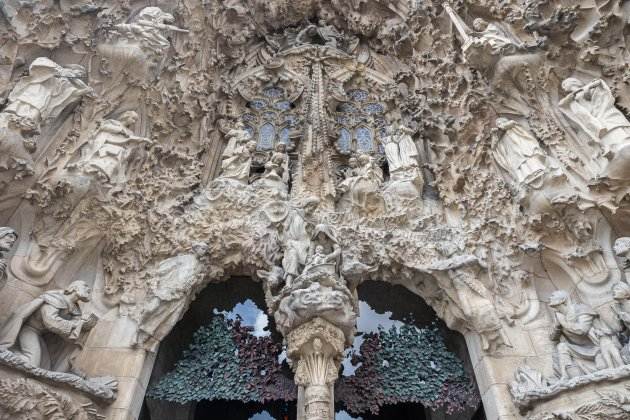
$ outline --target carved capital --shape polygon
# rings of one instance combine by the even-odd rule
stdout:
[[[338,372],[344,348],[345,338],[342,331],[329,322],[320,318],[316,318],[290,332],[287,337],[288,345],[288,356],[294,362],[295,382],[299,386],[298,409],[298,420],[328,420],[333,418],[334,414],[333,403],[333,385],[338,376]]]

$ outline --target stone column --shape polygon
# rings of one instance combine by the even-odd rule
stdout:
[[[298,420],[334,420],[334,383],[337,378],[344,349],[345,339],[343,332],[333,324],[321,318],[317,317],[295,329],[287,335],[288,349],[288,354],[295,372],[295,382],[298,386]]]

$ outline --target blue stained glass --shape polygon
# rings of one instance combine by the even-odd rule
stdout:
[[[273,148],[273,144],[275,135],[275,129],[273,125],[269,123],[265,123],[267,124],[262,125],[260,129],[259,138],[257,148],[259,150],[270,150]]]
[[[249,103],[249,107],[253,109],[260,110],[266,108],[268,104],[267,103],[265,100],[259,99],[257,99],[250,102]]]
[[[254,130],[251,126],[245,125],[244,128],[244,130],[248,132],[253,139],[254,134]]]
[[[344,153],[349,152],[350,152],[351,146],[351,135],[350,133],[347,129],[343,128],[340,131],[338,140],[337,141],[337,145],[339,150]]]
[[[371,104],[367,104],[364,108],[364,111],[370,114],[377,114],[382,113],[384,112],[384,108],[381,104],[377,103],[369,103]]]
[[[338,115],[336,118],[337,123],[344,125],[348,125],[350,122],[350,118],[344,115]]]
[[[268,87],[270,88],[265,88],[263,91],[263,95],[270,98],[278,98],[282,96],[284,92],[282,88],[274,87]]]
[[[291,103],[287,101],[281,101],[274,104],[274,108],[279,110],[284,111],[289,110],[291,107]]]
[[[369,94],[365,91],[360,89],[354,89],[348,92],[348,96],[354,101],[360,102],[367,101],[368,95]]]
[[[368,128],[364,127],[360,127],[356,129],[355,134],[357,140],[357,144],[359,151],[364,152],[369,152],[373,150],[372,133]]]
[[[254,121],[256,119],[255,115],[248,113],[247,113],[243,115],[242,118],[243,121]]]
[[[288,127],[284,127],[280,132],[279,139],[280,143],[288,144],[290,143],[289,134],[290,131]]]
[[[353,113],[358,111],[356,107],[350,103],[342,103],[337,106],[337,111],[342,112],[349,113]]]

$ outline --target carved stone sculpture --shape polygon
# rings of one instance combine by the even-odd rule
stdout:
[[[503,135],[492,148],[493,156],[498,165],[503,169],[510,174],[517,186],[525,185],[535,188],[541,188],[547,168],[546,165],[546,155],[536,140],[530,133],[517,123],[506,118],[497,118],[496,123],[498,128],[503,131]]]
[[[301,420],[334,420],[334,382],[337,377],[344,345],[344,334],[332,324],[320,318],[316,318],[310,322],[292,331],[287,338],[288,347],[287,354],[292,361],[295,374],[295,381],[298,386],[298,397],[299,405],[297,418]]]
[[[618,257],[622,258],[624,263],[624,268],[629,268],[630,262],[630,237],[623,237],[615,240],[613,249],[615,253]]]
[[[496,79],[498,74],[504,73],[517,65],[517,57],[521,59],[521,64],[528,64],[532,62],[533,54],[525,54],[539,46],[540,40],[532,45],[525,44],[507,32],[495,23],[490,23],[482,18],[476,18],[473,22],[473,29],[469,28],[448,3],[444,3],[443,5],[463,41],[462,51],[467,61],[477,68],[494,70]]]
[[[41,395],[57,411],[56,391],[73,392],[102,400],[97,406],[107,418],[139,419],[152,361],[157,360],[154,377],[163,373],[158,348],[205,285],[247,275],[261,278],[268,312],[289,347],[300,390],[299,415],[330,420],[338,358],[353,341],[363,281],[402,286],[426,302],[446,325],[464,335],[488,420],[519,420],[547,413],[551,418],[624,416],[630,375],[629,316],[630,161],[627,156],[630,122],[628,1],[584,0],[517,1],[477,0],[438,2],[398,0],[253,0],[142,2],[123,0],[0,0],[0,226],[13,226],[20,239],[8,253],[15,236],[0,236],[0,318],[6,318],[43,293],[41,307],[23,320],[25,340],[0,351],[0,416],[42,418],[40,403],[16,407],[16,389]],[[126,382],[117,401],[111,384],[34,367],[21,352],[30,350],[29,327],[59,292],[46,292],[77,277],[94,286],[89,307],[103,317],[89,334],[63,346],[60,335],[45,329],[39,350],[71,352],[79,341],[84,346],[74,364],[86,374],[110,374]],[[573,291],[584,306],[554,296],[552,311],[540,310],[558,288]],[[513,374],[516,380],[510,401],[505,384]],[[449,401],[450,386],[431,403]],[[85,399],[65,405],[85,417],[79,408]],[[189,247],[198,241],[207,244],[207,253]],[[298,331],[305,339],[295,346]],[[54,354],[55,361],[71,360]]]
[[[30,131],[38,132],[41,124],[44,120],[57,118],[64,109],[80,100],[82,96],[92,93],[92,89],[87,86],[81,79],[85,77],[85,69],[79,65],[64,67],[45,57],[39,57],[32,62],[29,68],[29,76],[22,78],[9,95],[9,103],[3,112],[14,116],[20,128]]]
[[[46,57],[38,57],[29,65],[29,75],[20,79],[9,94],[7,107],[0,113],[0,135],[2,139],[0,146],[0,171],[10,171],[7,176],[17,180],[33,175],[34,171],[33,163],[33,154],[38,148],[38,139],[33,136],[39,133],[42,125],[45,121],[55,121],[63,111],[80,101],[83,96],[92,94],[92,90],[82,80],[85,76],[85,70],[82,66],[73,64],[63,67]],[[7,186],[9,180],[0,178],[0,191]]]
[[[383,207],[383,201],[378,192],[383,182],[383,176],[382,171],[376,164],[373,158],[366,154],[360,154],[351,165],[356,164],[356,168],[350,170],[347,177],[339,186],[339,191],[343,194],[342,198],[346,203],[342,204],[342,207],[348,207],[347,201],[352,210],[353,214],[360,215],[366,215],[382,211]]]
[[[116,24],[113,29],[118,38],[114,43],[101,44],[98,48],[99,52],[105,56],[127,64],[133,63],[139,66],[157,67],[163,59],[165,51],[172,45],[165,35],[168,31],[185,33],[189,31],[170,24],[175,21],[173,15],[163,11],[158,7],[145,7],[135,16],[132,22]]]
[[[390,174],[394,174],[403,169],[418,168],[418,152],[415,144],[410,136],[411,130],[407,127],[403,125],[398,128],[395,133],[383,139],[384,148],[388,163]]]
[[[338,48],[338,43],[344,36],[336,30],[333,26],[327,25],[325,21],[320,20],[317,25],[309,25],[298,33],[295,40],[297,45],[304,44],[309,44],[322,42],[327,46],[334,48]]]
[[[53,358],[48,344],[44,339],[44,333],[51,333],[72,343],[78,343],[83,334],[95,326],[98,319],[95,315],[83,316],[78,302],[88,302],[92,291],[84,281],[75,281],[64,290],[54,290],[47,292],[15,311],[0,331],[0,349],[9,349],[21,357],[30,365],[63,372],[68,370],[71,366],[72,348],[63,350],[57,358]]]
[[[274,191],[279,198],[286,197],[288,190],[289,171],[288,167],[289,159],[287,153],[287,144],[280,142],[275,145],[274,150],[269,159],[264,165],[265,171],[261,178],[254,182],[258,186]]]
[[[614,285],[612,289],[612,293],[614,301],[612,305],[613,311],[617,318],[618,323],[617,328],[619,332],[623,332],[627,335],[630,330],[630,286],[626,283],[619,282]]]
[[[466,266],[462,266],[461,268],[453,270],[451,274],[452,284],[456,294],[460,308],[473,330],[480,334],[482,342],[482,349],[487,350],[496,349],[505,345],[510,345],[508,340],[503,331],[503,325],[492,300],[492,296],[485,286],[479,282]]]
[[[531,133],[515,121],[501,117],[496,120],[497,130],[492,141],[492,155],[497,165],[509,175],[510,183],[520,203],[524,206],[531,217],[537,218],[554,212],[554,206],[561,206],[570,201],[575,201],[577,195],[555,159],[544,152],[538,141]]]
[[[146,343],[151,340],[148,344],[153,345],[160,342],[170,329],[176,324],[186,311],[192,299],[199,291],[204,277],[203,268],[203,261],[207,258],[208,246],[204,243],[197,243],[192,246],[193,253],[180,255],[162,261],[152,275],[151,284],[149,295],[145,300],[138,317],[138,327],[134,343],[138,345]]]
[[[300,272],[299,276],[286,281],[285,285],[277,299],[275,317],[279,330],[284,334],[316,317],[320,317],[332,323],[342,330],[349,340],[353,332],[358,311],[356,297],[348,288],[345,281],[340,273],[341,262],[341,250],[338,240],[328,225],[320,224],[314,228],[312,236],[308,242],[299,242],[300,246],[306,245],[306,249],[301,248],[306,254],[304,267]]]
[[[352,194],[351,190],[357,176],[358,162],[357,157],[353,156],[348,159],[348,166],[343,173],[344,178],[337,186],[338,199],[337,208],[341,211],[350,211],[352,208]]]
[[[119,120],[111,119],[102,121],[97,131],[80,149],[80,159],[71,166],[81,170],[86,174],[92,174],[107,185],[122,185],[126,180],[126,165],[134,148],[143,144],[152,144],[149,139],[136,136],[133,131],[139,116],[135,111],[127,111],[120,116]]]
[[[608,330],[598,319],[598,315],[586,305],[572,302],[567,292],[560,290],[553,293],[550,298],[549,305],[554,310],[554,328],[551,335],[552,341],[556,342],[556,353],[554,357],[554,368],[561,381],[593,372],[598,369],[613,368],[625,365],[620,353],[621,346],[613,331]]]
[[[319,200],[315,198],[307,198],[300,203],[301,207],[290,207],[283,219],[284,231],[284,236],[283,241],[285,245],[284,255],[282,260],[282,264],[286,286],[290,287],[294,278],[300,274],[308,256],[310,244],[310,239],[307,230],[307,222],[306,218],[314,211],[319,203]]]
[[[256,149],[256,142],[251,139],[251,135],[241,126],[231,130],[227,133],[228,143],[222,155],[221,170],[220,178],[223,179],[235,180],[239,182],[247,184],[249,179],[252,154]]]
[[[562,83],[563,89],[569,93],[559,104],[560,110],[586,135],[590,142],[598,146],[602,155],[611,161],[601,176],[613,179],[628,179],[630,172],[628,165],[630,157],[630,123],[624,115],[615,105],[615,100],[609,87],[603,80],[598,79],[586,84],[575,78],[567,78]]]
[[[8,262],[4,257],[4,253],[10,252],[18,237],[16,232],[12,228],[6,227],[0,227],[0,285],[4,284],[7,278],[7,274]]]

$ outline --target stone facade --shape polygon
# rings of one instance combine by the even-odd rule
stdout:
[[[488,419],[626,419],[630,385],[630,287],[627,275],[630,264],[630,134],[629,5],[623,1],[565,1],[257,0],[101,1],[4,0],[0,6],[0,234],[0,418],[137,419],[158,347],[201,290],[211,283],[246,275],[261,282],[268,310],[285,339],[299,389],[298,419],[332,420],[333,388],[343,350],[352,343],[358,311],[357,286],[370,279],[404,286],[429,304],[447,325],[465,336]]]

